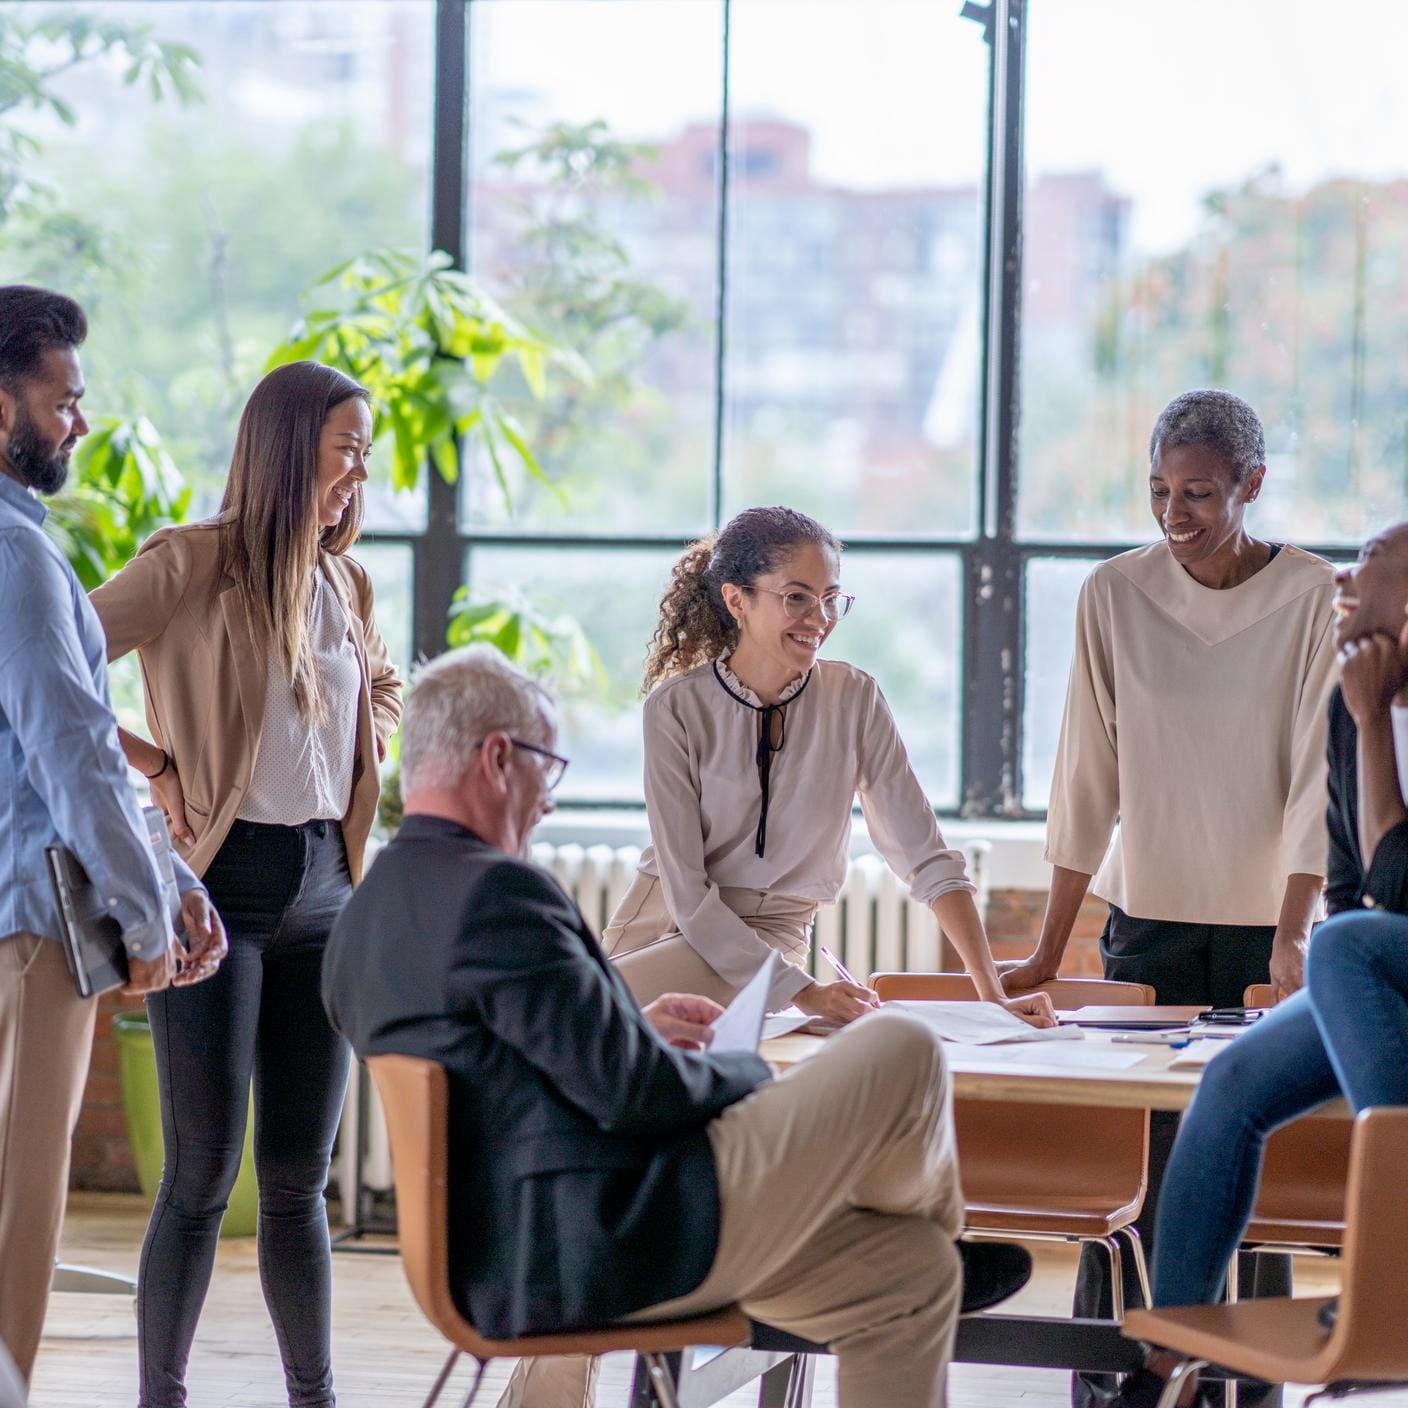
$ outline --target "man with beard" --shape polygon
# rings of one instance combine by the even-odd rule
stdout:
[[[28,1381],[38,1347],[66,1197],[70,1141],[86,1077],[97,1004],[77,997],[58,941],[58,917],[45,865],[46,846],[65,845],[77,856],[122,928],[132,995],[208,977],[224,955],[224,930],[196,877],[174,856],[187,944],[180,950],[167,913],[164,891],[120,751],[109,693],[103,630],[69,564],[42,528],[46,513],[34,495],[56,493],[66,481],[72,450],[88,428],[78,404],[85,391],[77,350],[87,334],[86,318],[77,303],[62,295],[26,286],[0,287],[0,1338]]]

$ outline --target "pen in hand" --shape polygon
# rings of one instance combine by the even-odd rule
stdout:
[[[819,949],[820,953],[831,965],[841,979],[857,986],[864,986],[852,974],[832,951],[826,945],[821,945]]]

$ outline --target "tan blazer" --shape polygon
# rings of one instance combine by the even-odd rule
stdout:
[[[268,657],[255,643],[241,594],[219,565],[219,528],[213,520],[159,530],[128,565],[90,595],[105,632],[109,661],[136,649],[140,657],[148,722],[154,741],[171,756],[180,778],[195,844],[178,848],[197,875],[203,874],[230,830],[248,790],[263,723]],[[323,554],[320,563],[349,617],[361,672],[352,800],[342,822],[352,882],[361,879],[365,844],[374,818],[379,791],[378,757],[400,718],[402,686],[373,619],[373,593],[366,570],[349,557]]]

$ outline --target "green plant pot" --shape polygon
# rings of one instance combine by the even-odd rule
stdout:
[[[163,1145],[158,1084],[152,1035],[146,1013],[130,1012],[117,1015],[112,1023],[118,1050],[120,1084],[129,1141],[143,1195],[154,1200],[160,1183],[163,1165]],[[221,1237],[254,1236],[257,1226],[257,1190],[253,1161],[253,1116],[246,1120],[245,1140],[239,1171],[222,1224]]]

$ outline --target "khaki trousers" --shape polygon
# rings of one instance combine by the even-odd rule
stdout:
[[[702,995],[726,1006],[739,991],[720,976],[683,937],[669,912],[660,879],[639,872],[602,934],[603,948],[642,1007],[667,992]],[[814,901],[749,889],[720,887],[722,900],[763,940],[794,966],[805,968],[810,946],[810,930],[817,906]]]
[[[30,1380],[39,1345],[66,1200],[72,1135],[78,1117],[89,1064],[97,1004],[77,997],[60,944],[26,932],[0,939],[0,1335],[25,1380]]]
[[[659,1319],[698,1314],[736,1301],[752,1317],[830,1346],[838,1358],[839,1408],[942,1408],[962,1288],[960,1263],[954,1244],[963,1223],[963,1201],[957,1173],[951,1093],[940,1042],[927,1026],[904,1014],[884,1012],[865,1017],[829,1040],[821,1053],[727,1109],[709,1126],[723,1210],[716,1258],[706,1280],[691,1294],[641,1312],[631,1319]],[[596,1361],[574,1357],[519,1361],[499,1408],[584,1408],[594,1400]]]

